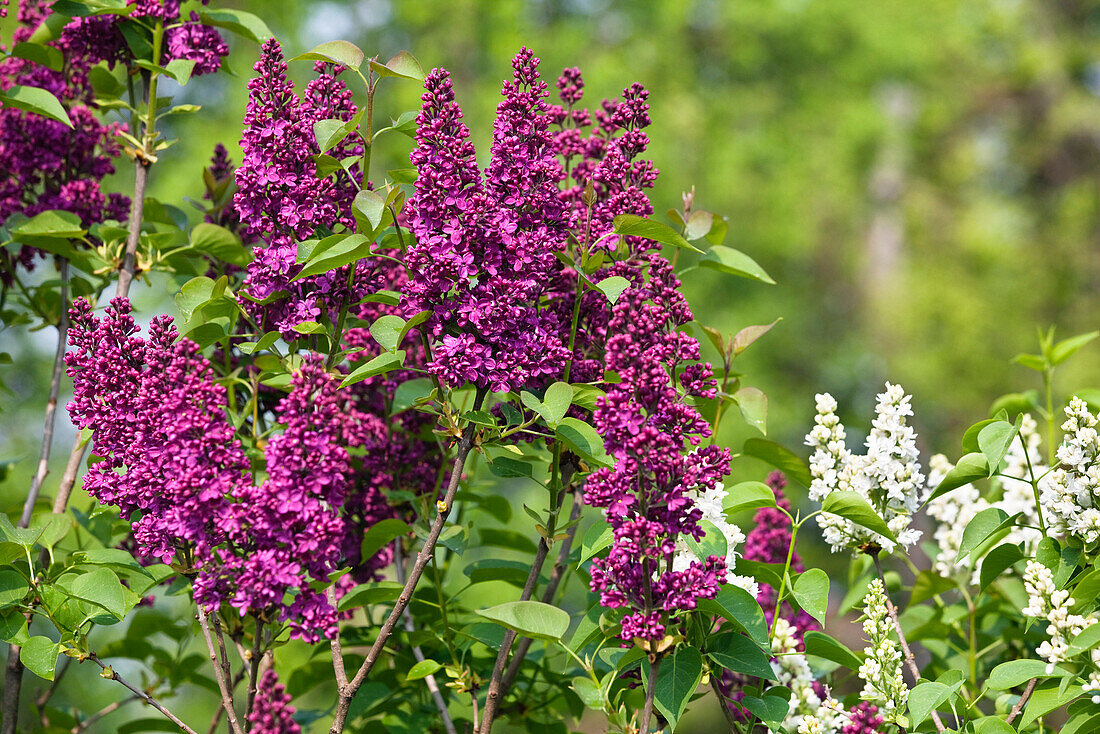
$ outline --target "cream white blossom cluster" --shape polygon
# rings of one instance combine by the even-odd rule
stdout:
[[[1061,425],[1066,437],[1056,453],[1060,466],[1051,472],[1041,497],[1044,510],[1054,530],[1078,538],[1088,545],[1100,540],[1100,472],[1100,438],[1096,429],[1098,418],[1090,413],[1084,400],[1074,396],[1064,411],[1068,419]]]
[[[850,722],[850,718],[840,702],[830,696],[823,701],[813,714],[809,714],[799,717],[797,727],[797,734],[839,734]]]
[[[806,716],[815,715],[823,702],[814,689],[814,676],[805,655],[798,650],[798,628],[786,619],[781,617],[776,620],[772,649],[773,656],[771,664],[777,683],[790,689],[791,693],[789,712],[783,724],[785,730],[792,731],[799,726],[802,719]]]
[[[736,562],[740,554],[737,549],[745,542],[746,536],[740,528],[728,521],[722,505],[729,493],[723,485],[703,489],[687,491],[686,496],[694,502],[696,507],[702,514],[702,519],[711,523],[722,533],[726,543],[727,582],[742,588],[755,597],[759,591],[759,586],[755,579],[735,573]],[[698,559],[682,537],[678,538],[673,558],[673,571],[684,571]]]
[[[853,454],[845,445],[846,431],[836,415],[837,403],[830,394],[817,394],[817,413],[814,427],[806,438],[806,444],[815,450],[809,461],[812,477],[810,498],[819,501],[836,491],[854,491],[866,499],[882,516],[903,547],[914,545],[920,538],[921,532],[910,527],[912,516],[922,502],[925,486],[917,449],[915,433],[905,420],[913,414],[909,397],[900,386],[887,383],[885,391],[878,395],[875,418],[866,442],[867,454]],[[836,515],[824,513],[816,518],[826,540],[835,552],[845,547],[857,549],[868,544],[876,544],[888,553],[896,547],[893,541]]]
[[[885,721],[895,722],[905,713],[909,690],[904,681],[902,671],[902,655],[899,645],[892,637],[894,626],[888,615],[884,587],[879,579],[871,579],[865,599],[863,628],[870,644],[864,649],[865,659],[858,672],[865,684],[860,698],[878,706]]]
[[[1029,561],[1026,565],[1024,576],[1024,585],[1029,598],[1028,605],[1021,611],[1025,616],[1046,620],[1048,624],[1046,631],[1050,637],[1050,641],[1044,641],[1036,650],[1037,654],[1048,663],[1046,673],[1052,674],[1057,664],[1067,660],[1071,641],[1085,629],[1097,623],[1097,618],[1093,615],[1086,616],[1069,613],[1075,601],[1068,590],[1057,589],[1052,572],[1048,567],[1035,561]],[[1090,673],[1085,690],[1100,692],[1100,673]],[[1091,654],[1094,665],[1100,663],[1100,650],[1092,650]]]
[[[967,562],[958,558],[958,551],[966,525],[980,512],[991,507],[1001,508],[1009,517],[1022,513],[1019,523],[1009,531],[1003,542],[1022,544],[1026,555],[1032,556],[1043,534],[1035,527],[1039,524],[1035,496],[1031,482],[1035,477],[1041,490],[1050,482],[1046,467],[1040,454],[1040,438],[1034,418],[1024,413],[1018,439],[1013,442],[1008,452],[1001,473],[1005,476],[994,481],[994,496],[1001,495],[991,502],[982,497],[973,484],[964,485],[930,501],[927,506],[928,515],[938,521],[933,537],[940,550],[933,568],[942,576],[952,576],[967,567]],[[945,456],[938,454],[931,457],[929,464],[929,491],[939,485],[953,466]],[[975,582],[980,572],[980,561],[975,565],[974,576]]]

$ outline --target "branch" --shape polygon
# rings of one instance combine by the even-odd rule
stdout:
[[[245,718],[247,720],[252,712],[255,699],[258,690],[259,674],[259,668],[262,657],[261,649],[262,641],[262,633],[263,624],[261,620],[257,618],[256,625],[255,636],[249,662],[249,685],[247,695],[247,700]]]
[[[188,734],[197,734],[194,730],[182,721],[144,691],[135,687],[116,673],[113,669],[100,661],[93,652],[88,658],[101,667],[103,671],[101,677],[119,682],[146,703],[154,708],[178,726]]]
[[[230,723],[231,731],[235,734],[244,734],[236,715],[233,702],[233,697],[228,683],[229,677],[226,672],[228,660],[224,667],[219,661],[210,629],[211,625],[202,604],[197,604],[198,618],[207,647],[209,656],[215,671],[215,675],[222,697],[222,704]],[[222,643],[223,655],[224,653],[224,643]]]
[[[436,543],[442,531],[452,507],[466,459],[473,447],[476,425],[469,422],[458,444],[458,450],[446,492],[439,506],[439,512],[432,524],[429,535],[417,556],[413,567],[392,611],[383,624],[376,639],[356,674],[347,685],[340,687],[335,716],[329,734],[342,733],[352,699],[381,655],[382,650],[407,605],[428,561],[433,557]],[[487,390],[479,387],[473,410],[479,410]],[[337,648],[333,645],[334,659]],[[343,665],[342,658],[338,666]]]
[[[903,631],[895,608],[886,589],[886,582],[880,560],[877,553],[871,555],[882,583],[887,610],[892,620],[903,651],[903,657],[912,676],[915,684],[921,678],[920,673],[915,663],[915,657],[910,648]],[[939,734],[944,734],[946,729],[937,713],[934,709],[931,713],[931,717]]]
[[[580,517],[582,505],[581,501],[574,496],[574,503],[571,511],[570,520],[572,524],[569,528],[546,588],[541,598],[542,603],[552,603],[564,575],[577,527],[576,520]],[[513,684],[528,651],[533,642],[532,638],[525,637],[520,640],[515,653],[504,675],[501,687],[501,697],[503,697]]]
[[[100,719],[112,713],[126,704],[134,701],[141,700],[140,696],[136,694],[128,698],[109,704],[82,721],[72,728],[71,734],[78,734]]]
[[[224,705],[219,705],[216,709],[212,718],[207,734],[214,734],[217,729],[224,711]],[[230,690],[234,691],[244,677],[245,670],[242,668],[236,675],[230,685]]]
[[[653,708],[657,672],[662,658],[656,657],[650,660],[648,680],[645,703],[642,714],[642,719],[638,734],[648,734],[649,726]]]
[[[449,734],[458,734],[449,713],[446,702],[443,698],[433,673],[424,677],[426,685],[441,716],[444,727]],[[394,540],[395,557],[394,561],[398,583],[405,583],[404,560],[402,556],[401,539]],[[404,626],[407,632],[411,634],[415,631],[415,624],[410,610],[407,606],[403,612]],[[422,662],[426,659],[420,646],[413,646],[412,651],[417,662]],[[476,691],[474,697],[474,715],[477,715]],[[475,722],[475,731],[477,726]]]
[[[741,733],[741,728],[737,722],[730,707],[730,701],[724,694],[721,689],[719,683],[719,678],[712,673],[711,678],[711,687],[718,700],[726,721],[730,728],[731,732]]]
[[[64,357],[67,347],[69,278],[69,264],[67,259],[60,258],[61,286],[61,313],[58,325],[58,340],[55,355],[45,416],[43,437],[38,467],[25,502],[18,527],[25,528],[29,526],[42,484],[49,471],[49,461],[51,453],[60,385],[64,369]]]
[[[1012,708],[1009,715],[1006,720],[1006,724],[1011,725],[1013,721],[1022,711],[1028,701],[1036,686],[1037,682],[1037,678],[1031,678],[1028,683],[1018,702]]]

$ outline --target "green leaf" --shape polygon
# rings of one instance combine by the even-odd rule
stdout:
[[[1032,370],[1041,372],[1046,369],[1046,363],[1042,356],[1024,353],[1015,356],[1012,360],[1012,362],[1020,365]]]
[[[1091,332],[1071,337],[1061,341],[1053,347],[1051,354],[1051,363],[1053,367],[1066,361],[1082,348],[1095,339],[1100,335],[1100,331],[1093,331]]]
[[[995,717],[988,717],[979,720],[975,723],[974,730],[974,734],[1016,734],[1016,730],[1010,725],[1003,720]]]
[[[830,636],[820,631],[809,631],[804,636],[805,653],[834,662],[852,671],[857,671],[862,664],[861,658],[842,643]]]
[[[724,273],[759,281],[768,284],[775,284],[775,282],[766,271],[749,256],[735,249],[720,245],[716,245],[706,252],[699,262],[699,266],[719,271]]]
[[[795,580],[791,588],[792,593],[799,606],[808,614],[824,625],[828,609],[829,593],[829,578],[825,571],[816,568],[812,568],[799,575]]]
[[[328,61],[352,69],[359,69],[365,57],[364,52],[355,45],[347,41],[335,40],[318,45],[310,51],[295,57],[290,61],[301,60],[311,60]]]
[[[352,371],[341,383],[342,388],[362,381],[368,378],[382,374],[402,366],[406,354],[404,350],[399,350],[395,353],[385,353],[379,355]]]
[[[72,517],[62,513],[49,513],[44,512],[36,514],[33,518],[29,528],[35,536],[35,543],[45,548],[52,548],[68,534],[73,525]]]
[[[768,401],[767,397],[760,389],[753,387],[746,387],[738,390],[733,396],[745,421],[750,425],[766,435],[767,431]]]
[[[53,94],[43,88],[15,85],[0,94],[0,101],[3,107],[15,108],[60,122],[71,128],[74,127],[63,105]]]
[[[469,564],[463,569],[463,573],[470,578],[471,584],[499,581],[521,588],[524,586],[529,575],[530,565],[518,561],[495,558],[485,558]]]
[[[752,640],[740,633],[725,633],[708,638],[706,655],[727,670],[767,680],[775,680],[775,675],[770,663],[770,657]]]
[[[954,693],[951,688],[939,682],[926,682],[919,683],[910,690],[908,700],[908,708],[910,715],[910,726],[916,728],[934,710],[945,702]]]
[[[477,614],[525,636],[535,639],[543,639],[559,641],[568,629],[570,622],[569,614],[563,610],[546,603],[535,601],[518,601],[501,604],[484,610],[476,610]]]
[[[1070,645],[1068,653],[1068,657],[1073,657],[1081,653],[1095,648],[1100,642],[1100,624],[1093,624],[1074,637]]]
[[[782,319],[778,318],[770,324],[749,326],[742,329],[733,337],[733,355],[736,356],[741,354],[750,346],[769,331]]]
[[[955,467],[947,473],[942,481],[925,501],[926,503],[954,489],[988,477],[990,473],[986,457],[980,453],[969,453],[960,458]]]
[[[335,242],[322,250],[322,247],[329,238],[321,242],[310,255],[306,265],[302,269],[290,282],[296,281],[342,267],[370,255],[372,243],[367,237],[361,234],[334,235]]]
[[[252,256],[248,249],[243,245],[239,237],[226,228],[210,223],[203,222],[195,226],[191,233],[190,246],[196,250],[212,256],[217,259],[242,267],[247,265],[252,260]]]
[[[185,86],[191,78],[196,64],[195,60],[180,58],[169,61],[164,67],[167,74],[177,82],[181,86]],[[194,111],[197,111],[197,106]]]
[[[383,218],[386,213],[386,200],[377,192],[370,190],[359,191],[353,203],[353,209],[364,217],[373,230],[377,230],[382,223]]]
[[[687,249],[700,253],[704,252],[691,244],[678,233],[668,226],[656,221],[635,215],[624,214],[614,217],[614,224],[613,233],[622,236],[636,236],[674,247]]]
[[[1007,690],[1021,685],[1033,678],[1045,678],[1066,673],[1064,669],[1056,668],[1054,673],[1047,673],[1047,663],[1041,660],[1019,659],[999,664],[989,674],[985,685],[992,690]]]
[[[970,426],[964,434],[962,440],[962,446],[963,450],[969,453],[974,452],[980,452],[980,449],[977,438],[982,429],[998,421],[998,419],[993,418],[989,418],[980,421]]]
[[[16,571],[8,569],[0,571],[0,609],[13,606],[22,601],[30,589],[29,583],[21,574]]]
[[[361,544],[361,559],[365,560],[373,557],[385,546],[395,539],[411,532],[410,526],[400,519],[394,518],[389,518],[380,521],[371,526],[364,535]]]
[[[1034,411],[1038,406],[1038,394],[1036,390],[1005,394],[995,400],[990,409],[990,414],[994,415],[1003,410],[1010,416],[1021,413]]]
[[[1065,705],[1080,696],[1083,691],[1080,685],[1070,685],[1063,690],[1056,683],[1051,685],[1037,687],[1034,691],[1019,722],[1019,728],[1022,732],[1034,722],[1046,714]]]
[[[896,538],[883,519],[867,502],[862,496],[853,491],[835,491],[825,497],[822,503],[822,511],[837,515],[895,542]]]
[[[675,649],[672,654],[664,658],[659,665],[654,686],[654,705],[669,722],[670,731],[674,731],[677,723],[684,711],[690,698],[701,682],[703,671],[703,663],[702,656],[698,650],[692,647],[684,645]],[[642,680],[648,683],[648,676],[643,674]]]
[[[964,530],[957,554],[957,558],[964,559],[998,531],[1004,521],[1008,519],[1008,514],[999,508],[993,507],[978,512],[969,522]]]
[[[572,403],[574,391],[571,385],[559,381],[550,385],[545,392],[542,403],[545,407],[545,413],[540,413],[550,426],[554,426],[561,422]]]
[[[376,342],[388,352],[395,352],[399,343],[401,334],[406,322],[402,317],[392,314],[388,314],[380,317],[372,323],[369,330]]]
[[[370,582],[358,585],[339,600],[338,609],[344,611],[374,604],[387,603],[395,600],[399,597],[403,586],[397,582],[384,581],[380,582]]]
[[[33,636],[21,648],[19,656],[20,660],[26,668],[36,675],[47,680],[53,680],[57,659],[60,653],[60,645],[43,636]]]
[[[997,421],[981,429],[977,438],[979,449],[986,459],[990,477],[997,470],[1008,451],[1013,441],[1018,434],[1023,416],[1019,415],[1015,424],[1004,421]]]
[[[175,297],[175,302],[179,310],[182,321],[188,321],[195,309],[210,299],[214,286],[214,280],[204,276],[200,276],[190,280],[182,286],[181,290]]]
[[[769,728],[776,729],[789,713],[789,701],[777,695],[771,695],[766,691],[762,697],[745,696],[740,703],[753,714],[769,725]]]
[[[602,710],[604,707],[604,697],[601,689],[590,678],[582,676],[575,676],[571,682],[571,687],[578,697],[587,708],[595,710]]]
[[[607,298],[611,304],[615,304],[620,296],[626,289],[630,287],[630,281],[624,277],[620,276],[610,276],[597,283],[596,286]]]
[[[39,43],[22,42],[16,44],[10,51],[11,56],[33,62],[57,72],[62,72],[64,61],[63,53],[55,47]]]
[[[582,564],[612,544],[613,540],[613,529],[601,520],[593,524],[586,532],[582,542],[582,550],[580,559],[577,563]]]
[[[764,483],[756,481],[748,481],[739,483],[728,489],[726,497],[723,502],[723,509],[728,515],[749,510],[753,510],[765,507],[776,507],[775,495],[772,489]]]
[[[105,567],[99,567],[92,571],[80,574],[71,582],[69,590],[72,595],[102,607],[117,618],[121,620],[132,607],[126,600],[123,586],[116,575],[109,569]]]
[[[525,461],[521,461],[507,456],[500,456],[492,460],[488,465],[491,473],[495,476],[503,478],[529,478],[533,477],[533,467],[531,463]]]
[[[0,613],[0,639],[10,644],[24,645],[29,638],[27,621],[24,613],[15,609],[9,609]]]
[[[202,24],[224,28],[261,45],[273,36],[270,30],[264,22],[254,14],[239,10],[217,9],[219,10],[207,10],[200,13]]]
[[[555,435],[573,450],[586,459],[598,465],[605,466],[610,465],[611,462],[605,451],[602,439],[592,426],[576,418],[570,417],[564,417],[555,429]]]
[[[707,235],[711,230],[714,222],[714,217],[712,213],[704,210],[696,210],[691,213],[686,222],[684,235],[687,240],[696,240],[701,239]]]
[[[994,548],[984,557],[981,568],[980,577],[979,592],[984,591],[991,583],[999,578],[1003,572],[1026,557],[1017,544],[1005,543]]]
[[[323,154],[344,140],[350,133],[346,121],[338,119],[326,119],[316,121],[313,126],[314,135],[319,149]]]
[[[706,613],[722,617],[737,627],[748,633],[751,639],[764,648],[769,648],[769,632],[762,609],[756,599],[744,589],[727,583],[720,588],[714,599],[699,599],[698,608]]]
[[[811,484],[812,480],[809,470],[804,461],[790,450],[773,441],[760,438],[751,438],[745,441],[741,453],[761,460],[780,470],[790,479],[794,480],[807,487]]]
[[[83,237],[86,231],[81,225],[79,217],[71,212],[56,210],[50,210],[42,212],[19,226],[14,232],[17,239],[73,239]]]
[[[416,663],[409,671],[406,677],[409,681],[422,679],[434,673],[443,667],[440,663],[430,659],[426,659]]]
[[[423,81],[426,75],[418,61],[408,51],[402,50],[383,65],[376,61],[370,61],[370,69],[381,76],[386,77],[398,77]]]

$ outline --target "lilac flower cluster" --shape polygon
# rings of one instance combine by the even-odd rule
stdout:
[[[229,48],[225,40],[215,28],[202,24],[197,13],[192,12],[189,20],[167,30],[165,34],[165,62],[179,59],[195,61],[192,76],[200,76],[217,72],[221,68],[222,60],[229,52]]]
[[[690,384],[674,379],[681,366],[699,364],[699,342],[676,329],[693,318],[669,264],[658,255],[648,256],[648,282],[638,275],[616,303],[608,330],[606,367],[619,375],[622,381],[609,386],[606,395],[598,398],[593,421],[616,464],[594,471],[586,483],[584,498],[588,504],[602,508],[615,536],[608,556],[592,561],[591,589],[599,592],[603,606],[632,610],[622,619],[622,639],[661,640],[671,613],[695,608],[698,599],[713,598],[726,578],[726,560],[713,556],[691,563],[684,571],[668,571],[679,535],[702,538],[701,514],[687,493],[714,488],[729,471],[729,451],[715,446],[698,447],[685,454],[685,444],[696,447],[710,432],[709,426],[684,397],[714,397],[715,389],[708,365],[700,368]]]
[[[66,107],[72,126],[10,107],[0,108],[0,216],[0,222],[17,212],[31,217],[45,210],[58,209],[75,212],[85,226],[108,219],[125,220],[130,200],[118,194],[105,194],[100,187],[102,179],[115,171],[113,160],[122,152],[114,137],[125,125],[101,123],[94,113],[93,93],[88,78],[88,69],[103,60],[113,61],[117,49],[103,32],[104,18],[75,19],[63,29],[58,39],[50,43],[64,54],[66,62],[61,72],[13,56],[0,61],[0,91],[18,85],[44,89],[59,98]],[[36,0],[21,0],[12,43],[26,42],[49,13],[49,3]],[[24,247],[16,257],[17,262],[29,270],[43,253],[36,248]],[[89,39],[103,34],[100,44]]]
[[[302,728],[294,719],[295,708],[290,705],[291,696],[285,692],[284,686],[278,683],[278,674],[270,667],[262,675],[252,710],[248,718],[251,734],[300,734]]]
[[[225,603],[240,611],[289,622],[293,635],[310,641],[335,634],[336,612],[308,583],[326,578],[342,561],[346,527],[340,513],[354,472],[346,447],[360,441],[359,415],[345,404],[334,377],[326,372],[317,355],[308,356],[293,376],[291,393],[280,402],[276,412],[283,429],[264,448],[268,478],[254,485],[248,460],[225,415],[226,393],[193,342],[179,339],[167,316],[153,319],[148,342],[139,338],[127,299],[115,299],[103,319],[96,319],[83,298],[71,308],[70,344],[76,348],[66,358],[76,395],[68,408],[77,426],[94,429],[93,450],[103,459],[86,474],[85,487],[98,501],[119,506],[125,518],[138,513],[133,533],[140,553],[183,562],[196,569],[195,600],[213,609]]]
[[[258,75],[248,83],[249,97],[241,143],[244,159],[235,173],[238,189],[233,202],[246,234],[263,241],[256,249],[245,280],[246,292],[253,300],[270,302],[250,306],[253,316],[267,328],[278,328],[286,339],[296,337],[293,327],[305,321],[316,321],[334,305],[349,300],[346,268],[291,283],[300,268],[296,263],[297,243],[320,230],[331,231],[338,225],[352,228],[351,205],[356,187],[353,183],[338,184],[331,177],[319,177],[312,157],[319,153],[313,131],[314,122],[325,119],[350,120],[355,111],[350,92],[337,75],[341,69],[332,70],[322,65],[320,75],[306,87],[304,99],[299,99],[287,74],[287,67],[279,42],[273,38],[265,43],[255,69]]]
[[[448,385],[471,383],[498,391],[514,390],[560,373],[568,356],[561,337],[561,323],[554,312],[538,306],[557,267],[555,253],[565,250],[567,224],[557,185],[562,176],[548,128],[545,82],[540,81],[537,58],[525,48],[513,60],[513,79],[504,83],[494,131],[491,161],[483,179],[447,70],[435,69],[426,79],[422,110],[418,118],[417,146],[410,159],[419,171],[415,191],[408,204],[409,225],[417,241],[407,252],[406,263],[411,276],[404,305],[408,315],[430,308],[434,314],[428,326],[437,341],[429,369]]]

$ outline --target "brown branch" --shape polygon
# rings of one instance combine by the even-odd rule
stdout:
[[[110,667],[105,665],[95,654],[91,654],[88,658],[101,667],[103,671],[101,677],[117,681],[146,703],[158,711],[188,734],[197,734],[195,731],[153,698],[146,692],[134,686],[120,676]]]
[[[224,709],[224,705],[219,705],[216,709],[212,718],[207,734],[214,734],[220,723]],[[245,670],[242,668],[235,676],[230,686],[230,690],[234,691],[244,677]]]
[[[736,732],[740,733],[741,729],[734,716],[729,704],[729,700],[722,691],[720,686],[718,677],[712,674],[711,676],[711,687],[718,700],[726,721],[730,728],[730,732]]]
[[[443,697],[436,681],[434,674],[428,674],[424,679],[426,685],[441,716],[444,727],[448,734],[458,734],[449,712],[446,702]],[[398,583],[405,584],[404,562],[400,537],[393,542],[395,554],[394,561]],[[411,634],[415,631],[415,623],[409,607],[406,607],[403,613],[405,631]],[[413,654],[418,663],[426,659],[419,645],[411,647]],[[474,707],[476,718],[477,707],[476,692],[474,692]]]
[[[452,508],[466,460],[474,445],[475,424],[469,423],[458,443],[458,450],[446,492],[439,504],[439,511],[431,527],[429,535],[417,556],[408,578],[390,614],[383,624],[375,641],[354,677],[339,689],[336,711],[329,734],[342,734],[351,701],[380,657],[383,648],[391,635],[427,565],[434,554],[436,544]],[[474,410],[479,410],[487,390],[479,387],[474,403]],[[334,644],[333,649],[334,663],[337,654],[337,650]],[[341,657],[339,666],[343,665]]]
[[[574,503],[571,511],[570,520],[571,525],[568,530],[546,588],[541,598],[542,603],[554,603],[554,599],[565,572],[577,528],[577,521],[581,515],[582,503],[574,496]],[[506,694],[513,684],[523,662],[533,642],[533,638],[523,637],[518,644],[515,652],[504,675],[501,687],[501,699]]]
[[[58,324],[58,337],[45,416],[43,437],[39,463],[23,508],[18,527],[24,528],[28,527],[44,481],[49,471],[49,464],[56,421],[56,414],[61,381],[64,370],[64,357],[67,347],[67,334],[69,323],[68,309],[69,281],[69,264],[67,259],[60,258],[61,286],[61,312]]]
[[[651,657],[649,667],[648,683],[647,687],[645,703],[642,714],[642,719],[638,734],[648,734],[649,726],[652,714],[654,700],[656,679],[658,669],[661,661],[661,657]]]
[[[1006,720],[1006,724],[1011,725],[1014,719],[1019,716],[1034,690],[1037,683],[1037,678],[1031,678],[1028,683],[1018,702],[1012,708],[1009,715]]]
[[[131,702],[141,700],[140,696],[136,694],[128,698],[109,704],[82,721],[72,728],[71,734],[79,734],[100,719],[112,713],[120,708],[124,705]]]
[[[209,657],[214,668],[215,674],[222,698],[222,705],[225,710],[233,734],[244,734],[235,712],[232,693],[229,687],[229,678],[227,674],[228,660],[223,667],[219,660],[211,633],[211,626],[202,603],[196,605],[198,618],[208,650]],[[222,641],[221,648],[224,656],[224,641]]]
[[[139,157],[135,157],[135,178],[134,191],[129,218],[130,224],[125,252],[116,287],[116,297],[128,297],[131,284],[135,276],[136,264],[136,251],[139,242],[149,165]]]
[[[910,648],[901,626],[896,609],[892,602],[886,589],[886,582],[883,570],[877,552],[871,555],[883,586],[884,596],[887,610],[895,628],[903,653],[903,657],[913,678],[914,685],[918,682],[921,676],[915,662],[915,657]],[[937,712],[933,710],[930,715],[939,734],[943,734],[946,730]]]
[[[249,683],[247,695],[247,700],[245,716],[246,722],[252,712],[256,695],[258,690],[259,668],[262,657],[261,649],[262,643],[262,633],[263,624],[261,620],[257,619],[256,624],[255,636],[249,662]]]

